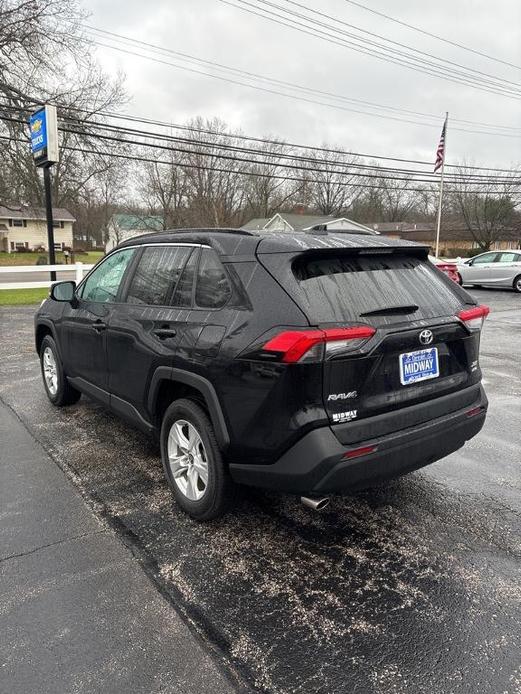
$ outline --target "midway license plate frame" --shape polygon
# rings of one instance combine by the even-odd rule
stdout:
[[[401,384],[405,386],[439,377],[439,357],[437,347],[430,347],[405,353],[399,354],[399,364],[400,380]],[[430,360],[433,364],[428,364]]]

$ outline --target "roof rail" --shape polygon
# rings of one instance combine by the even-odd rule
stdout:
[[[228,233],[233,235],[252,236],[258,236],[258,234],[250,231],[241,229],[233,228],[183,228],[179,229],[175,229],[165,230],[159,233]]]

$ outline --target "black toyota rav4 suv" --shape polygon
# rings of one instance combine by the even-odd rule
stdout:
[[[194,518],[206,520],[220,516],[231,503],[237,483],[285,491],[312,499],[347,490],[360,489],[419,468],[457,450],[483,427],[487,406],[478,359],[480,331],[488,310],[428,262],[427,247],[381,236],[334,233],[256,233],[237,230],[202,229],[173,231],[142,236],[122,243],[97,264],[77,287],[71,282],[56,283],[35,317],[36,341],[46,392],[56,406],[74,403],[84,392],[143,430],[159,437],[165,473],[178,504]]]

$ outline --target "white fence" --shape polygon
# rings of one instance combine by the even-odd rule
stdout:
[[[47,288],[53,283],[50,279],[50,271],[56,271],[57,275],[56,281],[60,281],[60,279],[73,279],[73,274],[76,283],[80,283],[85,273],[91,270],[94,265],[78,262],[68,265],[42,265],[20,266],[0,266],[0,280],[2,280],[4,275],[13,274],[22,274],[38,273],[47,274],[46,280],[40,281],[24,281],[0,282],[0,290],[5,289]],[[68,273],[67,277],[60,277],[60,273]]]

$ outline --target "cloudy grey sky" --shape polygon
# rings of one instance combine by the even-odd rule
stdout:
[[[404,110],[432,114],[432,119],[389,111],[377,112],[423,123],[419,124],[377,117],[344,109],[371,110],[363,105],[337,101],[343,108],[310,103],[223,81],[106,48],[97,47],[99,61],[108,72],[124,71],[131,101],[125,109],[132,114],[179,123],[196,116],[218,117],[254,136],[275,135],[294,142],[316,145],[325,142],[363,153],[433,161],[445,110],[450,112],[447,152],[447,162],[467,161],[491,166],[521,165],[521,2],[517,0],[438,0],[431,2],[412,0],[359,0],[363,5],[520,67],[518,69],[472,54],[384,19],[342,0],[298,1],[340,20],[455,63],[519,85],[520,96],[513,99],[417,72],[288,28],[214,0],[85,0],[91,25],[189,55],[302,86]],[[478,131],[481,126],[455,122],[453,118],[519,129],[500,131],[508,136],[462,132],[455,127]],[[156,58],[205,71],[204,67],[155,53]],[[294,11],[303,11],[285,0],[271,0]],[[256,81],[269,89],[289,91],[284,88]],[[146,54],[145,47],[127,46],[131,50]],[[328,99],[307,94],[306,98],[324,102]],[[340,30],[353,31],[344,25],[335,23]],[[259,0],[248,1],[260,7]],[[99,38],[109,44],[109,37]]]

